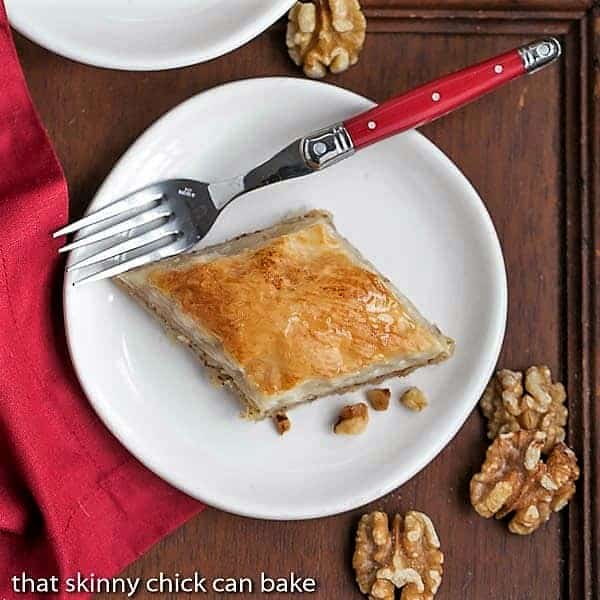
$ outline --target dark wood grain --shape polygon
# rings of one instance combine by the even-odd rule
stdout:
[[[517,81],[461,111],[423,129],[425,133],[454,160],[479,191],[491,213],[503,245],[509,277],[510,304],[507,335],[499,364],[519,368],[545,361],[568,386],[570,412],[569,439],[581,459],[583,475],[574,504],[531,537],[509,536],[504,524],[480,519],[468,505],[468,480],[482,461],[486,445],[481,417],[476,410],[453,441],[430,466],[398,490],[370,506],[394,512],[414,508],[428,512],[437,523],[446,556],[444,583],[438,597],[443,600],[590,600],[598,597],[599,514],[597,500],[600,490],[597,450],[600,383],[598,348],[600,302],[595,283],[600,279],[600,218],[598,200],[600,189],[600,13],[586,1],[445,1],[369,0],[370,36],[358,66],[331,81],[377,100],[547,33],[558,35],[565,44],[565,60],[537,75]],[[217,84],[241,78],[266,75],[298,75],[284,52],[282,23],[241,49],[211,63],[169,72],[132,73],[95,69],[60,58],[17,36],[17,46],[33,96],[63,164],[70,187],[73,217],[80,214],[118,157],[144,129],[169,108],[192,95]],[[172,574],[200,571],[207,576],[257,576],[262,570],[278,577],[293,572],[317,578],[320,590],[311,596],[326,599],[359,598],[350,567],[353,531],[362,509],[335,517],[305,522],[266,522],[236,517],[209,508],[128,568],[126,575],[149,577],[161,571]]]
[[[499,10],[501,11],[534,10],[545,12],[552,10],[563,10],[570,11],[590,8],[594,2],[590,0],[446,0],[442,1],[438,0],[366,0],[361,3],[369,7],[400,8],[406,8],[415,12],[417,17],[423,17],[424,10],[439,10],[443,9],[454,10],[474,10],[484,12]]]
[[[600,376],[600,299],[598,284],[600,280],[600,93],[600,8],[596,7],[592,12],[587,24],[589,38],[588,43],[589,60],[591,64],[588,85],[585,95],[589,112],[589,123],[588,152],[590,173],[589,188],[590,206],[586,221],[589,225],[588,234],[590,238],[585,252],[589,286],[588,291],[591,315],[588,337],[589,370],[588,374],[590,403],[587,422],[590,458],[588,476],[589,489],[584,492],[589,504],[584,512],[589,513],[588,520],[590,524],[589,567],[592,574],[591,579],[596,595],[599,595],[600,563],[600,461],[598,452],[600,451]]]

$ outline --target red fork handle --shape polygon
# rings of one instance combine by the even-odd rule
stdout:
[[[459,108],[523,74],[532,72],[554,61],[561,53],[559,42],[552,37],[513,50],[430,82],[343,122],[356,150],[407,130],[421,126]]]

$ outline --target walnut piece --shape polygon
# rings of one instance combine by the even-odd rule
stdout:
[[[286,413],[277,413],[273,418],[275,424],[278,431],[280,435],[284,435],[286,433],[291,429],[291,422],[289,418]]]
[[[396,588],[402,588],[401,600],[432,600],[440,585],[443,571],[443,555],[440,549],[440,542],[432,522],[428,516],[421,512],[409,511],[404,518],[395,514],[390,531],[387,513],[377,511],[362,516],[357,529],[353,565],[360,590],[372,600],[394,600]]]
[[[566,505],[575,492],[575,481],[580,477],[575,453],[562,442],[558,442],[551,451],[545,464],[540,456],[546,441],[546,433],[539,431],[520,431],[512,433],[500,434],[488,449],[485,461],[480,472],[472,478],[470,486],[471,503],[477,512],[486,519],[491,517],[502,518],[510,513],[514,513],[509,525],[509,530],[514,533],[523,535],[530,534],[550,518],[551,514],[560,510]]]
[[[358,525],[355,541],[355,551],[353,557],[353,567],[355,571],[357,582],[362,593],[366,594],[370,593],[376,580],[376,574],[379,569],[391,564],[392,548],[392,537],[389,527],[388,514],[378,511],[362,515]],[[393,584],[390,588],[392,599],[394,594]]]
[[[299,66],[303,66],[304,73],[310,78],[323,78],[328,68],[333,73],[343,72],[358,61],[359,54],[364,44],[366,33],[366,19],[362,11],[358,0],[315,0],[311,2],[297,2],[289,12],[286,42],[290,57]]]
[[[384,388],[378,388],[376,389],[372,389],[367,391],[367,398],[371,404],[374,410],[379,411],[386,411],[389,407],[391,393],[390,389]]]
[[[355,435],[363,433],[366,429],[369,420],[367,404],[361,402],[353,405],[348,405],[344,406],[334,426],[334,431],[336,434]]]
[[[553,383],[550,370],[547,366],[531,366],[525,373],[523,390],[523,374],[506,369],[498,371],[495,377],[490,382],[481,399],[480,404],[483,414],[488,420],[488,438],[493,439],[499,434],[525,430],[538,430],[546,433],[546,440],[543,450],[547,454],[556,443],[564,441],[568,411],[565,405],[566,397],[564,386],[560,383]]]
[[[402,394],[400,401],[408,408],[416,412],[420,412],[429,405],[426,397],[420,389],[416,387],[411,387]]]

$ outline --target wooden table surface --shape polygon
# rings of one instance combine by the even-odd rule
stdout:
[[[536,75],[515,81],[494,94],[422,130],[451,157],[479,191],[492,216],[502,242],[508,272],[510,303],[507,333],[499,365],[518,369],[545,362],[568,387],[570,411],[569,438],[581,460],[583,475],[574,504],[533,535],[523,538],[508,534],[505,523],[481,519],[468,504],[468,481],[481,464],[486,447],[482,417],[475,410],[456,437],[433,463],[398,490],[368,506],[393,512],[416,508],[429,514],[437,525],[446,558],[443,585],[437,597],[444,600],[579,600],[598,597],[597,463],[594,457],[598,367],[595,340],[597,300],[593,283],[600,273],[592,239],[597,232],[598,152],[598,45],[599,21],[586,1],[434,2],[410,3],[404,0],[367,0],[370,34],[359,64],[332,82],[377,100],[545,34],[556,34],[565,44],[565,60]],[[160,115],[188,97],[223,82],[264,75],[300,76],[284,51],[284,27],[281,22],[243,48],[207,64],[165,72],[133,73],[91,68],[59,57],[16,35],[17,46],[31,91],[63,164],[70,187],[72,216],[79,216],[118,157]],[[350,567],[356,521],[366,508],[329,518],[300,522],[268,522],[242,518],[208,508],[127,569],[124,575],[150,577],[161,571],[171,574],[201,571],[204,576],[257,576],[262,571],[278,577],[293,572],[318,579],[318,591],[310,596],[325,599],[360,598]]]

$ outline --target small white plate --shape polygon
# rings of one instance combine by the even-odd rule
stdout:
[[[148,467],[175,486],[213,506],[239,514],[272,519],[299,519],[330,515],[360,506],[395,489],[429,463],[453,437],[473,408],[493,370],[503,338],[507,305],[506,278],[501,250],[492,222],[479,196],[452,162],[421,134],[413,131],[380,143],[319,174],[271,186],[233,202],[221,216],[204,242],[210,245],[272,224],[292,213],[311,208],[331,210],[338,228],[432,320],[457,341],[455,357],[441,365],[422,369],[406,379],[390,380],[394,398],[387,413],[373,413],[367,432],[359,437],[335,436],[330,428],[342,405],[364,399],[364,391],[322,399],[291,411],[292,431],[280,438],[269,420],[255,424],[239,419],[240,405],[230,393],[215,387],[191,353],[162,332],[161,326],[109,280],[73,289],[71,276],[66,277],[64,300],[68,339],[73,362],[84,389],[98,414],[125,446]],[[155,180],[184,176],[208,181],[246,172],[298,136],[370,108],[371,101],[337,87],[299,79],[272,78],[241,81],[207,91],[178,106],[144,133],[114,168],[90,206],[93,210],[133,189]],[[430,408],[419,414],[411,413],[396,400],[408,383],[420,386],[430,399]]]
[[[272,24],[294,4],[293,0],[38,0],[6,0],[6,7],[11,24],[24,35],[50,50],[77,61],[101,67],[134,70],[157,70],[181,67],[210,60],[231,51],[248,42]]]

